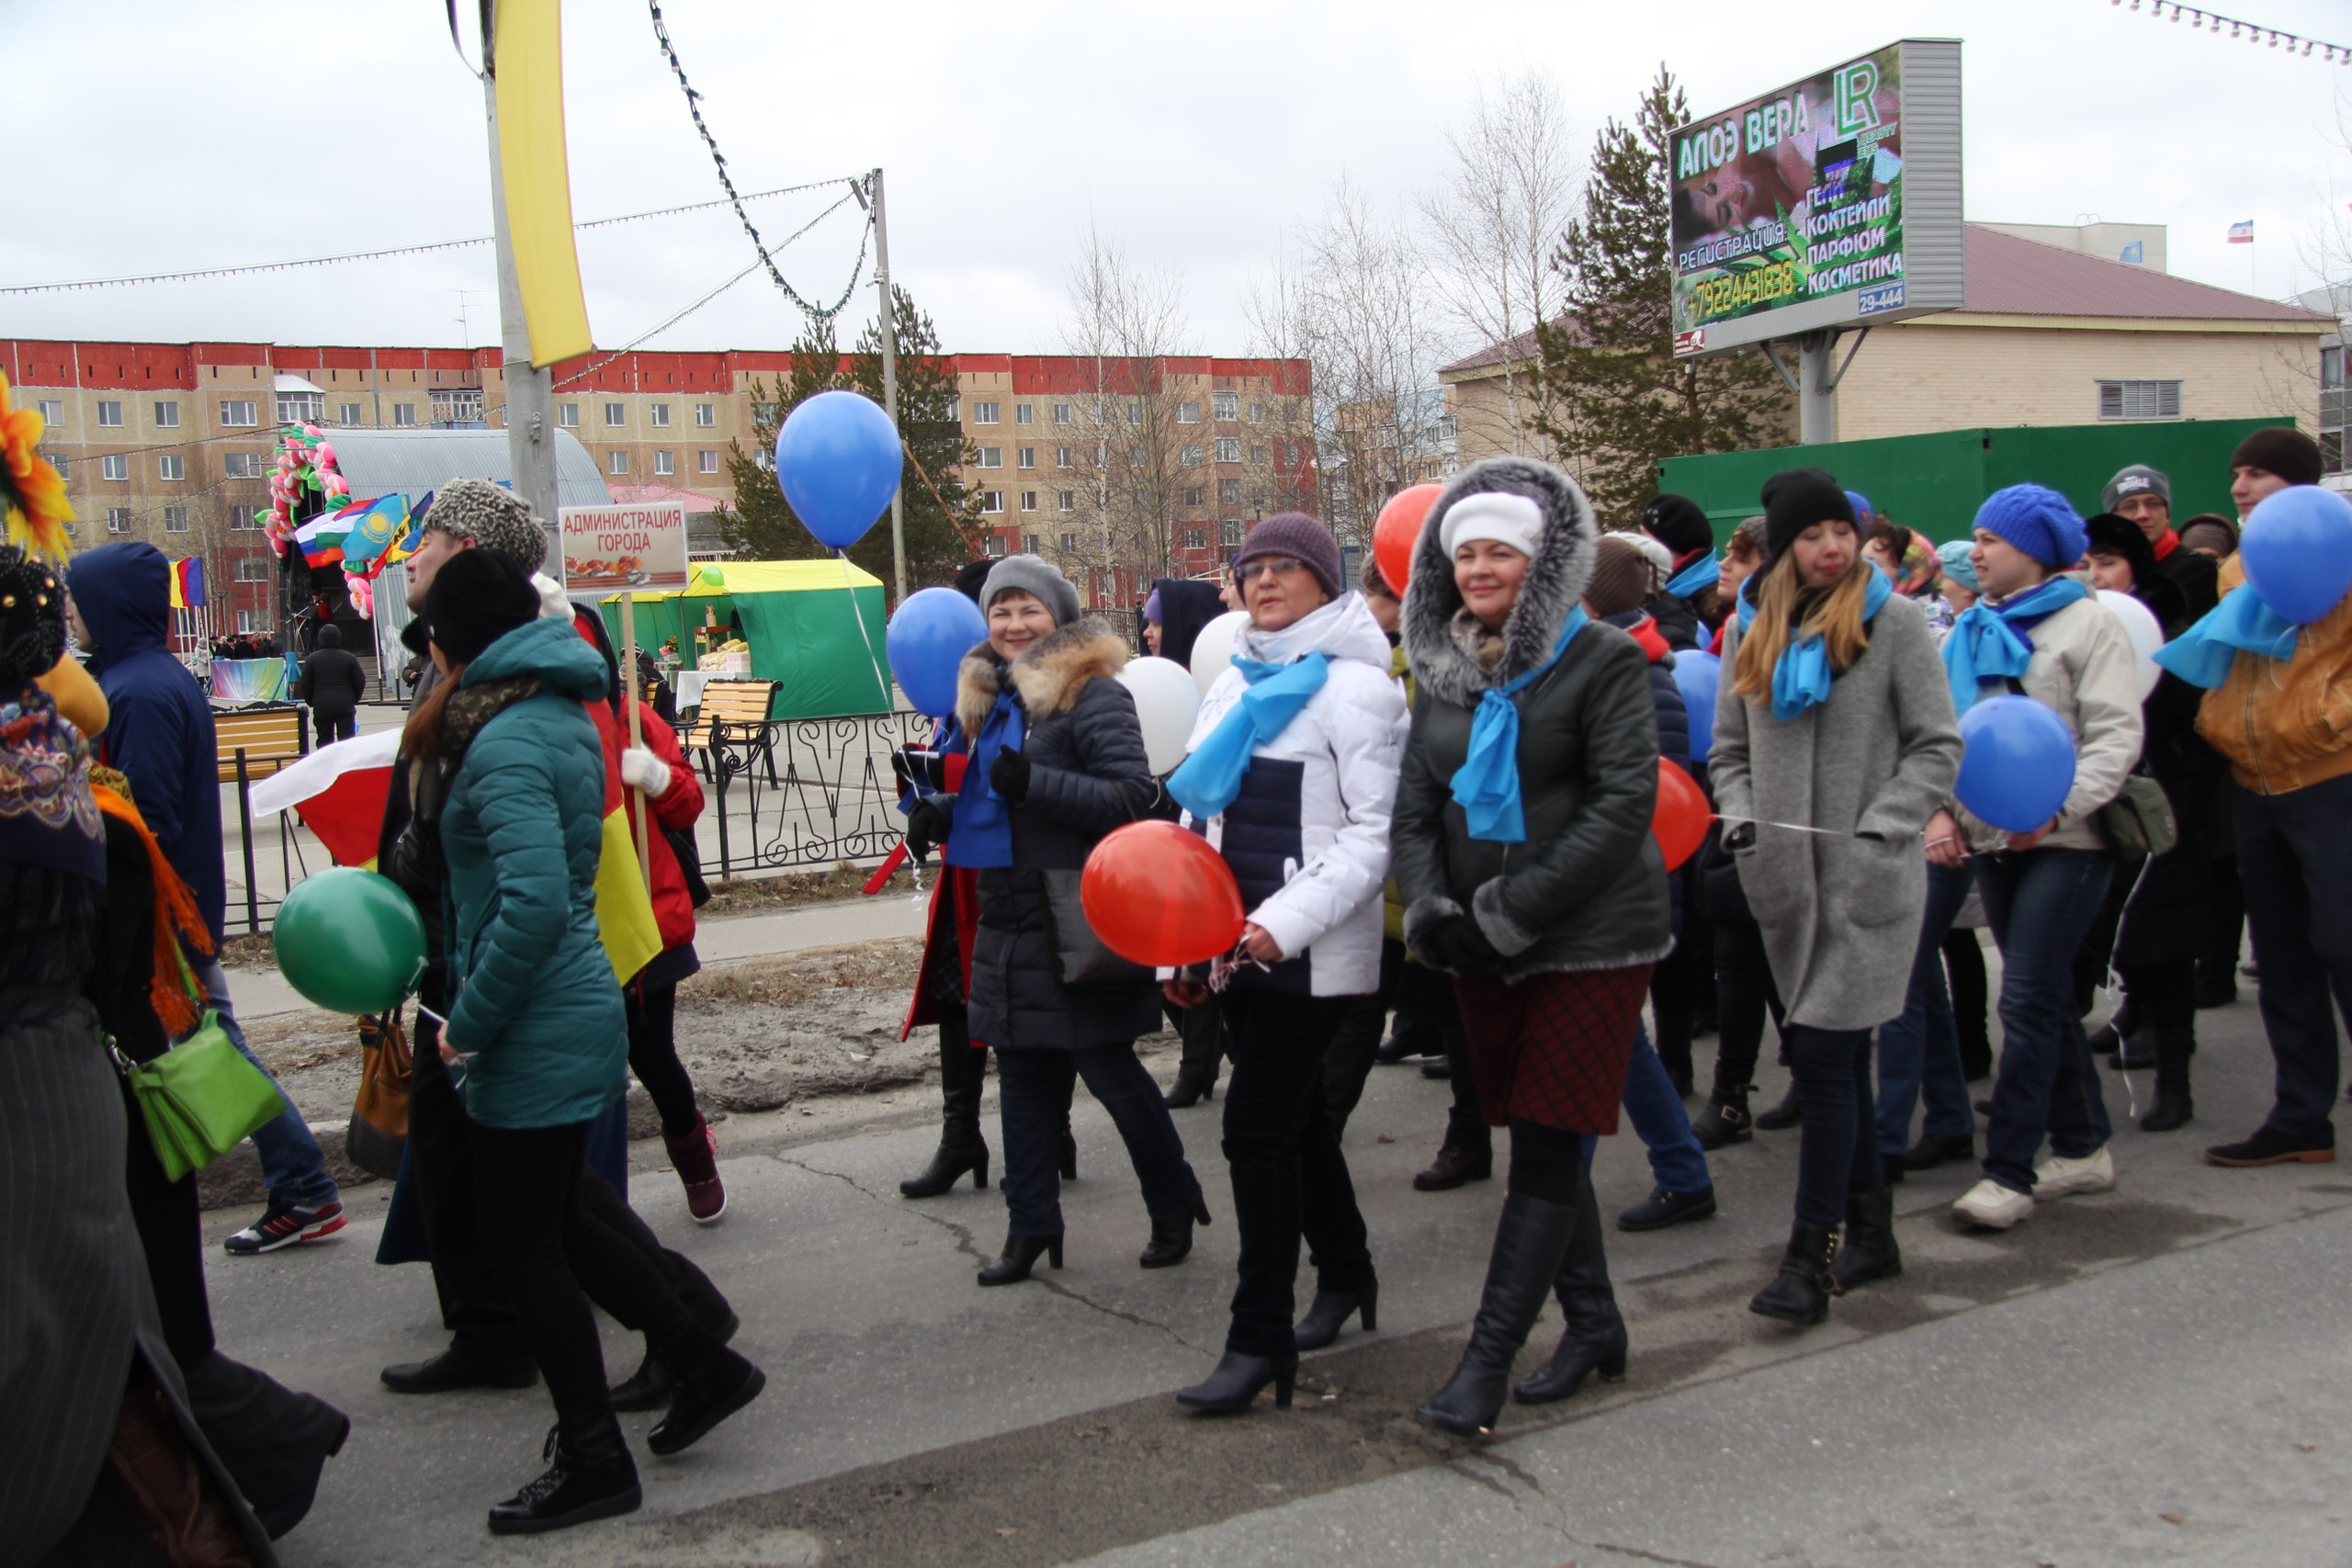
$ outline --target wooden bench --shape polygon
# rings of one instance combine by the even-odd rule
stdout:
[[[705,684],[695,718],[683,743],[684,750],[702,752],[705,779],[712,778],[712,752],[719,746],[741,750],[743,770],[755,760],[763,760],[772,784],[778,781],[773,750],[773,735],[767,727],[773,695],[778,684],[775,680],[711,680]]]
[[[307,708],[299,705],[274,705],[214,711],[219,782],[231,784],[238,778],[236,752],[243,748],[247,780],[254,781],[269,776],[308,752],[310,740]]]

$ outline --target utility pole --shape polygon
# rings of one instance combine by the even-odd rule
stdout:
[[[890,283],[884,197],[884,171],[878,167],[871,171],[869,185],[872,220],[874,224],[885,410],[895,433],[899,430],[894,298]],[[903,484],[893,491],[889,503],[893,553],[895,603],[902,603],[907,596],[902,494]],[[899,434],[904,447],[904,434]]]
[[[529,333],[514,254],[503,191],[503,164],[497,117],[493,26],[484,31],[482,80],[485,98],[501,325],[503,372],[513,489],[538,517],[549,538],[549,554],[560,576],[561,558],[553,434],[551,371],[533,368]]]

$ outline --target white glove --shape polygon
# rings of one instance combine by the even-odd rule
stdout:
[[[650,799],[659,798],[673,784],[673,775],[667,763],[655,752],[644,748],[628,748],[621,753],[619,772],[624,784],[638,789]]]

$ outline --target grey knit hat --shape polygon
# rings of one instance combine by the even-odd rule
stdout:
[[[2144,464],[2134,464],[2123,468],[2109,480],[2103,491],[2102,506],[2105,512],[2113,513],[2123,499],[2129,495],[2153,493],[2169,508],[2171,502],[2171,489],[2168,477],[2163,472]]]
[[[1286,511],[1265,518],[1252,525],[1232,563],[1237,568],[1252,558],[1287,557],[1300,560],[1317,580],[1329,598],[1339,599],[1348,589],[1340,549],[1330,530],[1308,513]]]
[[[497,550],[520,565],[527,575],[542,570],[548,549],[548,536],[526,502],[506,488],[481,479],[458,479],[447,482],[436,493],[424,519],[425,528],[441,530],[458,540],[471,540],[476,547]]]
[[[1080,617],[1080,609],[1076,587],[1057,569],[1036,555],[1012,555],[998,562],[989,572],[978,600],[984,614],[1001,592],[1017,591],[1027,593],[1046,605],[1057,627],[1070,625]]]

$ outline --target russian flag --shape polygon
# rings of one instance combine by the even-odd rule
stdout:
[[[2255,243],[2255,229],[2254,220],[2248,220],[2231,224],[2227,236],[2227,243]]]
[[[299,526],[295,535],[295,543],[303,553],[306,563],[314,568],[334,565],[343,558],[345,527],[332,515],[323,513]]]

